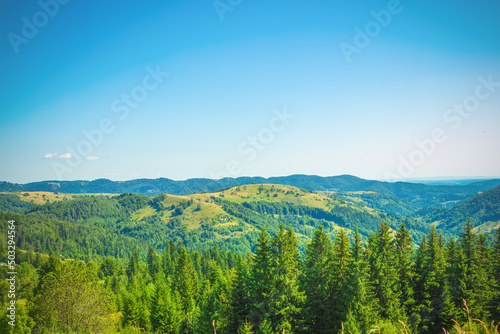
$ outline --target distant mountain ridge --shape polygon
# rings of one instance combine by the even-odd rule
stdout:
[[[261,179],[262,183],[229,187],[222,190],[195,194],[193,190],[209,187],[221,187],[234,182],[253,183],[257,178],[226,179],[217,181],[200,179],[184,181],[161,180],[137,180],[122,182],[106,180],[61,182],[42,182],[25,185],[0,184],[4,189],[18,190],[10,193],[0,193],[0,215],[17,215],[15,219],[25,223],[26,235],[36,235],[31,241],[44,243],[41,249],[51,251],[70,235],[66,247],[71,248],[73,243],[78,244],[81,255],[89,252],[86,244],[80,244],[79,230],[89,236],[88,243],[97,242],[104,245],[101,254],[122,254],[105,240],[112,237],[123,244],[135,243],[144,249],[147,243],[161,250],[168,240],[181,241],[189,248],[206,248],[215,243],[225,248],[246,252],[256,243],[259,229],[276,230],[281,222],[291,226],[297,234],[302,251],[313,235],[315,229],[321,225],[332,239],[340,227],[351,233],[357,227],[364,239],[377,229],[381,221],[386,221],[392,229],[396,229],[404,222],[417,245],[433,224],[447,238],[453,236],[458,237],[467,219],[471,217],[476,231],[492,234],[500,225],[500,186],[484,191],[477,190],[487,188],[500,180],[486,181],[467,186],[428,186],[419,184],[391,183],[365,180],[350,176],[325,178],[297,175],[279,178]],[[162,194],[151,196],[132,193],[142,191],[151,194],[151,186],[178,191],[193,192],[187,195]],[[99,193],[124,192],[119,195],[87,195],[93,191]],[[300,184],[300,188],[288,185],[286,183]],[[329,190],[316,191],[307,189],[320,188]],[[107,235],[104,240],[99,239],[101,235]],[[395,195],[410,199],[405,200]]]
[[[65,193],[136,193],[146,195],[156,195],[164,193],[175,195],[185,195],[203,192],[211,192],[240,185],[257,184],[277,184],[293,186],[311,191],[372,191],[395,196],[422,208],[432,206],[442,206],[442,203],[458,203],[474,196],[480,192],[488,190],[500,185],[500,179],[495,179],[477,182],[466,185],[444,186],[404,182],[397,182],[393,183],[373,180],[368,180],[350,175],[344,175],[325,177],[310,175],[297,175],[265,178],[261,177],[249,177],[225,178],[218,180],[195,178],[182,181],[177,181],[165,178],[153,179],[137,179],[126,181],[113,181],[106,179],[99,179],[91,181],[45,181],[22,184],[17,184],[6,182],[0,182],[0,192],[47,191]]]

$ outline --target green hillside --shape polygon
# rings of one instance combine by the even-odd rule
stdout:
[[[61,258],[71,258],[85,260],[101,260],[106,257],[110,256],[121,259],[129,258],[134,247],[138,248],[142,254],[145,254],[147,247],[146,243],[127,236],[118,234],[111,230],[56,220],[11,213],[0,212],[0,221],[5,222],[11,220],[15,221],[17,240],[16,247],[20,250],[46,254],[54,254]],[[6,250],[7,240],[7,224],[3,222],[0,226],[0,251]]]
[[[392,229],[396,229],[404,222],[417,243],[428,232],[429,226],[415,219],[403,217],[370,207],[361,203],[357,204],[290,186],[278,185],[260,185],[256,184],[233,187],[222,191],[183,196],[162,194],[153,197],[135,194],[107,195],[78,197],[78,195],[60,195],[24,192],[16,194],[19,198],[32,199],[33,204],[21,212],[28,218],[57,221],[102,229],[114,234],[129,237],[162,250],[169,241],[180,242],[193,249],[206,249],[216,244],[221,247],[243,253],[251,249],[257,239],[258,231],[263,227],[269,230],[275,230],[281,222],[294,228],[299,242],[300,249],[304,250],[315,229],[323,224],[325,232],[333,238],[342,227],[350,236],[356,227],[365,240],[382,221],[386,221]],[[37,198],[42,199],[35,205]]]
[[[496,229],[500,228],[500,186],[496,188],[486,191],[463,202],[448,210],[430,210],[424,215],[424,219],[428,222],[434,225],[439,229],[447,230],[456,233],[462,229],[466,220],[470,218],[475,227],[474,232],[490,232]]]
[[[0,212],[8,212],[21,213],[25,212],[27,208],[31,206],[32,203],[23,200],[16,194],[8,194],[0,193]]]
[[[161,251],[170,240],[183,243],[188,249],[208,249],[214,245],[240,253],[250,251],[257,240],[260,229],[276,230],[281,222],[294,229],[302,253],[318,227],[323,226],[326,234],[333,239],[342,227],[351,239],[354,229],[358,229],[363,240],[367,239],[377,228],[382,221],[386,221],[392,230],[396,230],[404,222],[417,245],[433,225],[443,232],[445,237],[457,236],[467,218],[471,218],[476,227],[474,231],[490,232],[499,226],[499,187],[485,192],[449,209],[431,208],[417,211],[418,207],[395,196],[371,191],[345,192],[314,192],[287,185],[263,184],[252,184],[232,187],[221,191],[190,194],[185,196],[164,194],[154,196],[126,193],[120,195],[104,194],[97,195],[81,194],[65,194],[49,192],[24,192],[0,194],[0,207],[4,212],[17,213],[34,224],[45,224],[45,229],[56,229],[54,242],[50,241],[42,250],[36,242],[28,239],[26,248],[35,251],[55,251],[53,244],[58,242],[57,234],[65,235],[71,226],[99,229],[115,237],[124,237],[140,244],[143,251],[147,244]],[[80,248],[79,258],[92,257],[95,251],[91,251],[91,245],[76,241]],[[60,248],[61,253],[72,253],[67,248],[71,242],[63,239]],[[98,256],[106,256],[107,251],[99,251]]]
[[[324,192],[325,195],[343,199],[343,200],[364,205],[373,208],[385,211],[393,214],[407,217],[411,217],[415,215],[415,213],[421,209],[421,207],[417,205],[408,202],[393,195],[371,191],[366,191],[346,192],[338,191],[336,192]]]
[[[161,194],[186,195],[203,192],[212,192],[241,185],[262,184],[288,185],[311,191],[330,191],[353,192],[366,191],[379,193],[396,197],[409,203],[420,209],[432,206],[449,208],[467,199],[476,195],[480,192],[488,190],[500,185],[500,179],[487,180],[463,185],[445,186],[403,182],[387,182],[363,179],[352,175],[343,175],[328,177],[323,177],[312,175],[292,175],[288,176],[264,178],[257,177],[224,178],[219,180],[207,179],[190,179],[182,181],[175,181],[167,178],[151,179],[139,179],[124,181],[113,181],[105,179],[73,181],[46,181],[23,184],[15,184],[7,182],[0,182],[0,192],[32,192],[37,191],[54,192],[70,194],[99,193],[112,193],[117,194],[129,192],[152,196]]]
[[[20,280],[17,307],[19,324],[33,329],[31,333],[63,332],[98,333],[210,333],[215,327],[217,333],[252,333],[253,325],[261,333],[300,333],[340,332],[344,328],[353,333],[367,333],[378,327],[381,332],[435,333],[428,328],[451,328],[453,319],[464,325],[468,319],[461,311],[464,298],[472,310],[471,316],[489,321],[496,318],[500,283],[494,274],[499,268],[500,233],[490,238],[474,232],[497,228],[500,187],[484,192],[450,209],[430,207],[414,213],[417,207],[393,195],[371,191],[351,192],[314,192],[288,185],[253,184],[231,187],[220,191],[180,195],[163,194],[152,196],[131,193],[90,195],[27,191],[0,195],[0,221],[15,220],[16,240],[8,234],[8,224],[0,225],[0,261],[6,263],[9,243],[16,243],[17,274]],[[0,266],[1,290],[8,291],[8,265]],[[468,216],[477,223],[474,231],[472,222],[464,225]],[[91,314],[82,321],[81,312]],[[0,332],[8,332],[0,323]],[[286,321],[280,317],[288,311]]]

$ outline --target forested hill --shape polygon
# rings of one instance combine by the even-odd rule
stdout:
[[[500,229],[493,235],[475,234],[470,216],[477,221],[498,217],[500,187],[479,194],[450,209],[429,208],[429,213],[441,211],[456,215],[460,229],[442,222],[428,222],[419,218],[404,217],[375,208],[377,202],[398,210],[408,202],[396,201],[394,195],[377,196],[375,192],[344,192],[349,201],[336,197],[339,192],[318,193],[286,185],[250,184],[209,193],[146,196],[141,194],[66,194],[51,192],[23,192],[0,194],[0,221],[15,223],[15,238],[10,231],[10,224],[0,223],[0,291],[8,292],[8,247],[15,243],[18,279],[15,331],[0,321],[0,333],[218,333],[354,333],[411,333],[434,334],[460,326],[456,333],[473,333],[493,333],[500,315],[500,278]],[[8,301],[4,298],[0,303],[0,318],[7,319]],[[463,312],[465,299],[472,313]]]
[[[462,229],[463,223],[466,219],[470,218],[475,227],[474,232],[488,232],[500,227],[500,186],[496,188],[486,191],[463,202],[450,209],[444,210],[437,210],[425,217],[427,222],[432,223],[441,229],[445,229],[456,233]]]
[[[344,228],[349,236],[357,228],[364,240],[374,232],[382,221],[386,221],[391,229],[397,230],[404,222],[417,245],[433,225],[447,237],[458,237],[467,219],[471,217],[474,230],[491,234],[498,227],[500,219],[500,186],[479,194],[449,209],[432,207],[415,212],[416,206],[394,196],[373,192],[313,192],[291,186],[254,184],[234,187],[215,192],[192,194],[183,196],[163,194],[154,196],[126,193],[120,195],[108,194],[66,194],[50,192],[24,192],[0,194],[0,212],[19,214],[20,228],[29,238],[23,239],[22,249],[48,253],[54,252],[84,260],[116,253],[100,236],[108,234],[124,243],[136,243],[144,251],[146,244],[158,249],[164,249],[168,241],[180,242],[190,249],[206,249],[215,245],[241,253],[247,252],[257,240],[259,230],[264,227],[269,230],[275,230],[282,222],[295,229],[301,252],[311,239],[315,229],[322,225],[326,234],[333,238],[340,228]],[[91,243],[82,241],[74,231],[86,231],[87,240],[97,240]],[[405,208],[414,209],[397,213]]]
[[[0,206],[5,211],[25,214],[23,221],[31,222],[22,226],[24,233],[31,235],[37,234],[39,224],[52,225],[56,221],[66,223],[58,225],[62,230],[74,225],[106,230],[114,235],[125,236],[146,243],[158,249],[164,249],[169,240],[182,243],[191,249],[206,249],[216,244],[220,247],[242,253],[246,253],[256,241],[261,228],[275,230],[282,222],[296,230],[300,250],[304,250],[306,243],[310,241],[315,229],[322,225],[326,233],[333,238],[342,227],[350,236],[357,227],[364,240],[378,227],[381,221],[386,221],[394,231],[404,222],[417,243],[430,230],[430,226],[412,218],[402,217],[364,206],[289,186],[273,185],[245,185],[231,188],[223,191],[183,196],[162,194],[154,196],[126,193],[119,195],[104,195],[100,196],[56,194],[47,192],[26,192],[14,194],[0,194]],[[69,256],[72,250],[66,246],[66,242],[48,236],[44,252],[53,251]],[[27,243],[23,248],[36,251],[36,245]],[[66,232],[58,233],[61,240]],[[22,203],[32,203],[27,207]],[[108,254],[103,251],[99,255]]]
[[[444,203],[451,202],[455,204],[474,196],[480,192],[488,190],[500,185],[500,179],[488,180],[465,185],[449,186],[434,186],[415,183],[399,182],[392,183],[372,180],[368,180],[349,175],[326,177],[307,175],[292,175],[290,176],[265,178],[257,177],[224,178],[219,180],[205,179],[190,179],[183,181],[175,181],[167,178],[151,179],[138,179],[126,181],[113,181],[106,179],[99,179],[91,181],[47,181],[24,184],[15,184],[7,182],[0,182],[0,192],[45,191],[76,194],[81,193],[136,193],[146,195],[157,195],[163,193],[177,195],[186,195],[195,193],[216,191],[240,185],[257,184],[273,184],[288,185],[311,191],[371,191],[391,195],[413,204],[420,208],[431,206],[440,206]]]

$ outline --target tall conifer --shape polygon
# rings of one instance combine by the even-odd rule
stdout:
[[[333,309],[330,285],[332,280],[329,268],[332,260],[332,244],[328,237],[324,231],[321,225],[315,232],[312,240],[307,246],[305,259],[303,265],[303,270],[302,285],[307,297],[304,309],[304,317],[308,331],[316,333],[330,333],[333,326],[332,319],[333,321],[332,309]]]

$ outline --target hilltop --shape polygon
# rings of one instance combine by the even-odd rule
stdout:
[[[373,192],[393,196],[414,206],[410,211],[419,210],[430,206],[439,207],[451,207],[481,192],[500,186],[500,179],[495,179],[476,182],[465,185],[428,185],[416,183],[400,182],[395,183],[364,179],[350,175],[344,175],[325,177],[310,175],[291,175],[289,176],[265,178],[257,177],[224,178],[217,180],[199,178],[177,181],[165,178],[153,179],[138,179],[126,181],[113,181],[106,179],[99,179],[91,181],[46,181],[23,184],[17,184],[6,182],[0,182],[0,192],[31,192],[40,191],[73,194],[96,193],[111,193],[115,194],[128,193],[134,193],[151,196],[162,194],[183,195],[206,192],[213,192],[237,186],[255,184],[264,184],[287,185],[311,191],[340,192]]]
[[[386,221],[392,230],[396,230],[404,222],[417,245],[433,225],[447,237],[457,235],[468,218],[472,218],[476,231],[490,232],[499,227],[499,187],[489,190],[498,180],[484,181],[463,186],[431,186],[407,183],[388,183],[365,180],[350,176],[323,178],[308,176],[291,176],[277,179],[291,183],[298,183],[311,188],[319,187],[322,182],[324,190],[316,191],[285,184],[261,183],[242,184],[212,191],[183,194],[167,194],[149,195],[127,192],[120,194],[113,193],[116,189],[110,186],[121,184],[110,181],[98,180],[79,184],[87,193],[69,193],[49,191],[26,191],[35,185],[20,186],[24,191],[0,193],[0,211],[19,214],[18,219],[26,222],[26,234],[31,235],[29,248],[33,250],[42,247],[44,252],[57,251],[64,253],[76,244],[82,248],[82,255],[89,251],[89,244],[82,244],[79,236],[71,232],[76,228],[86,230],[89,238],[99,239],[101,235],[110,234],[120,238],[122,243],[136,244],[141,250],[151,246],[157,249],[163,249],[168,241],[181,242],[191,249],[206,249],[215,245],[243,253],[252,249],[260,229],[264,227],[269,231],[275,231],[281,222],[294,228],[302,252],[310,240],[315,229],[321,225],[332,239],[342,227],[351,236],[356,227],[364,240],[376,231],[382,221]],[[106,250],[107,245],[100,250],[91,252],[102,256],[118,250]],[[70,189],[75,182],[61,182],[58,190]],[[248,183],[255,178],[244,178]],[[235,178],[224,182],[237,182]],[[198,185],[204,184],[198,179]],[[142,192],[149,192],[145,187]]]
[[[184,195],[185,196],[164,194],[154,196],[126,193],[119,195],[102,194],[98,196],[33,192],[3,194],[3,211],[21,213],[32,224],[26,229],[37,229],[38,224],[46,224],[47,220],[55,221],[66,224],[90,227],[135,240],[144,245],[150,245],[158,249],[163,249],[169,240],[183,243],[190,248],[198,248],[205,249],[215,244],[225,248],[241,252],[249,251],[256,240],[259,230],[263,227],[270,231],[275,231],[281,222],[293,227],[302,250],[312,237],[315,229],[321,225],[332,238],[343,227],[349,235],[357,227],[365,240],[376,229],[382,221],[387,221],[392,229],[397,229],[404,221],[417,243],[428,230],[429,226],[412,218],[398,216],[361,204],[352,203],[333,197],[286,185],[260,184],[252,184],[233,187],[221,191]],[[58,243],[57,238],[51,241],[49,236],[49,248]],[[65,240],[65,243],[78,242]],[[18,200],[12,201],[16,195]],[[29,204],[22,207],[21,203]]]

